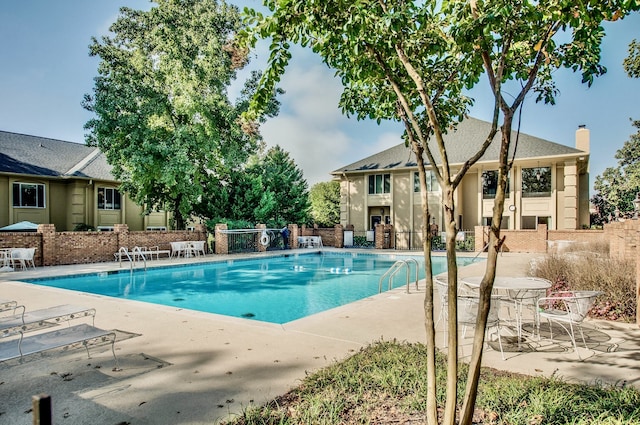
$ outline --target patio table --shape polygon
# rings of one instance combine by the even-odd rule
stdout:
[[[537,299],[546,295],[546,290],[551,287],[552,283],[547,279],[532,277],[514,277],[496,276],[494,280],[493,291],[505,291],[510,299],[514,302],[515,308],[515,318],[518,337],[518,344],[520,344],[522,337],[522,325],[523,321],[522,314],[522,310],[525,305],[530,305],[535,307]],[[478,288],[482,280],[483,276],[472,276],[460,279],[460,282],[470,287]],[[537,323],[537,312],[534,312],[534,319]]]

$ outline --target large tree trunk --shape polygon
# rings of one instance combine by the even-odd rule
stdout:
[[[425,316],[426,344],[427,352],[427,406],[426,411],[428,424],[437,425],[437,400],[436,396],[437,392],[436,373],[436,342],[434,316],[434,293],[431,248],[432,235],[429,231],[430,216],[427,193],[426,177],[426,173],[422,146],[416,143],[412,143],[412,147],[416,155],[419,174],[421,203],[422,209],[422,222],[421,226],[423,234],[423,250],[425,266],[425,296],[423,305]]]
[[[446,234],[447,269],[448,279],[447,296],[448,300],[447,321],[447,373],[446,400],[443,424],[452,425],[456,423],[457,394],[458,376],[458,331],[457,308],[458,269],[457,268],[455,238],[457,231],[455,219],[454,194],[454,189],[449,183],[443,188],[444,196],[444,213]]]
[[[467,425],[471,424],[476,401],[479,382],[487,319],[490,310],[491,296],[496,272],[498,253],[501,247],[500,230],[504,207],[504,203],[509,171],[508,162],[510,139],[513,115],[506,111],[501,131],[501,143],[498,176],[498,186],[494,203],[492,221],[490,229],[488,252],[485,273],[480,286],[480,302],[478,308],[478,318],[475,329],[472,356],[470,362],[460,424]]]

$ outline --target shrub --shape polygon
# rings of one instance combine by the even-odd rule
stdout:
[[[551,281],[553,285],[550,291],[569,290],[602,290],[605,294],[599,297],[591,311],[589,316],[609,320],[627,322],[635,321],[636,313],[635,275],[636,277],[635,262],[631,260],[619,260],[608,257],[608,247],[604,251],[601,244],[594,244],[584,248],[578,254],[574,251],[568,251],[562,254],[549,255],[535,263],[532,267],[531,274],[535,276],[545,278]]]

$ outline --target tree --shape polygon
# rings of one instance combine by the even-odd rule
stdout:
[[[309,193],[310,209],[310,215],[314,222],[320,226],[325,227],[332,227],[340,222],[340,184],[336,181],[321,182],[312,186]]]
[[[272,200],[270,211],[261,217],[261,222],[270,223],[277,227],[292,223],[306,223],[308,219],[308,186],[302,172],[290,157],[288,152],[284,151],[280,146],[276,145],[268,150],[263,159],[247,172],[262,180],[264,193],[271,193]]]
[[[222,221],[230,219],[256,223],[264,223],[272,227],[280,227],[290,223],[306,223],[308,206],[307,184],[301,171],[287,153],[276,145],[261,156],[256,153],[242,168],[230,172],[223,183],[212,181],[207,192],[211,194],[197,208],[200,215]]]
[[[426,169],[434,172],[442,189],[448,265],[448,333],[447,394],[442,423],[453,424],[456,420],[457,387],[458,383],[457,272],[455,249],[456,220],[454,192],[467,172],[493,142],[500,126],[498,184],[495,200],[485,274],[480,289],[480,305],[460,423],[470,424],[477,394],[484,336],[498,254],[501,245],[500,230],[508,174],[511,164],[509,157],[514,117],[529,91],[536,91],[538,100],[553,103],[556,91],[553,81],[553,70],[564,66],[582,72],[584,82],[591,84],[594,77],[606,71],[600,64],[600,43],[604,34],[600,24],[603,19],[616,19],[628,13],[627,7],[639,7],[626,1],[601,2],[594,0],[577,3],[566,0],[545,2],[511,1],[423,1],[356,0],[349,2],[328,2],[324,0],[265,1],[273,13],[269,16],[245,10],[255,30],[246,37],[272,37],[268,68],[252,105],[253,113],[259,112],[266,94],[272,91],[288,64],[290,42],[312,47],[340,77],[345,87],[340,102],[344,112],[362,118],[401,120],[404,125],[406,143],[416,155],[421,191],[423,233],[428,235],[430,217],[427,200]],[[471,100],[464,95],[464,90],[473,88],[483,75],[487,78],[495,100],[491,130],[485,135],[479,135],[479,148],[457,170],[450,167],[443,135],[463,119]],[[427,285],[424,304],[428,364],[426,413],[428,423],[437,424],[433,284],[429,237],[424,242],[425,272]],[[504,96],[505,89],[515,95],[509,103]]]
[[[632,78],[640,78],[640,42],[634,39],[629,46],[629,56],[623,60],[623,64],[624,68],[628,75]]]
[[[615,157],[618,161],[618,167],[610,167],[604,170],[602,175],[596,177],[594,185],[596,192],[591,201],[598,209],[598,222],[602,223],[608,221],[608,217],[615,217],[617,212],[632,214],[634,208],[633,201],[640,190],[640,121],[633,121],[633,124],[639,131],[631,135],[629,140],[624,143],[623,147],[616,152]]]
[[[120,188],[148,210],[166,209],[172,212],[176,228],[184,228],[186,219],[193,213],[194,206],[204,197],[205,182],[225,175],[244,161],[257,147],[258,135],[242,131],[238,119],[246,103],[235,105],[228,99],[227,88],[235,78],[237,69],[246,63],[246,51],[235,48],[229,41],[242,26],[237,8],[214,0],[157,0],[158,6],[144,12],[121,7],[119,19],[109,28],[114,35],[92,40],[90,55],[100,57],[100,62],[92,96],[85,95],[83,106],[97,116],[84,125],[91,132],[86,136],[87,144],[100,147],[113,167],[114,176],[123,183]]]

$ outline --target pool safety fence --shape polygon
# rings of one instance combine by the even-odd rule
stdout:
[[[423,232],[395,232],[395,249],[400,250],[422,250],[424,241]],[[472,230],[465,230],[457,232],[456,236],[456,250],[462,252],[473,252],[475,249],[475,232]],[[431,251],[442,251],[446,250],[446,232],[440,232],[431,240]]]

